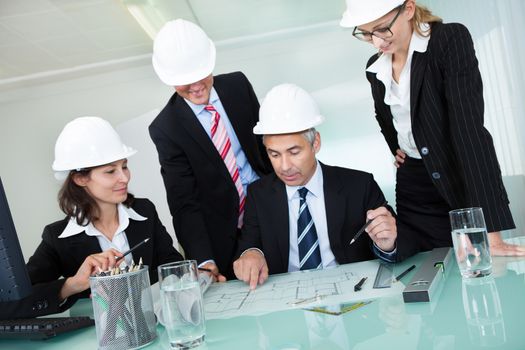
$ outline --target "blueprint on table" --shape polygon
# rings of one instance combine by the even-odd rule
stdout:
[[[327,305],[345,302],[352,302],[383,297],[402,293],[405,286],[401,283],[394,283],[391,288],[372,289],[372,287],[379,264],[379,260],[374,260],[337,266],[330,269],[302,271],[283,274],[271,275],[265,283],[251,292],[248,285],[241,281],[232,281],[224,283],[213,283],[204,294],[204,307],[207,320],[229,318],[244,315],[259,315],[276,311],[298,308],[311,307],[317,305]],[[368,277],[361,290],[354,293],[354,286],[364,276]],[[305,299],[313,301],[302,303],[297,303]],[[319,296],[316,301],[315,296]]]

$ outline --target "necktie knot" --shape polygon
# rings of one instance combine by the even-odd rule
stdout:
[[[207,105],[203,108],[206,110],[210,112],[216,112],[216,110],[214,106],[210,104],[208,105]]]
[[[306,199],[306,197],[308,193],[308,189],[305,187],[301,187],[303,188],[298,189],[298,192],[301,200],[305,201]]]

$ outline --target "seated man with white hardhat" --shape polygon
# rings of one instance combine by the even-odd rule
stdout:
[[[237,240],[242,226],[247,185],[271,171],[271,167],[260,137],[253,134],[252,129],[258,120],[259,104],[250,82],[241,72],[213,76],[216,55],[215,46],[202,29],[189,21],[179,19],[166,23],[155,38],[153,54],[153,66],[161,81],[176,91],[148,129],[157,149],[169,207],[172,215],[175,232],[187,258],[198,260],[199,266],[210,269],[219,280],[233,277],[232,264],[237,248]]]
[[[239,244],[241,255],[234,263],[234,272],[239,279],[249,283],[252,289],[261,284],[272,274],[309,269],[319,269],[346,263],[372,259],[378,257],[390,262],[396,259],[396,222],[382,192],[370,173],[322,164],[315,157],[321,146],[321,138],[315,127],[324,121],[313,98],[300,87],[290,84],[283,84],[273,88],[267,95],[260,109],[260,119],[253,133],[263,135],[263,141],[275,172],[255,182],[249,187],[243,231]],[[351,245],[352,238],[368,220],[372,220],[364,233]]]

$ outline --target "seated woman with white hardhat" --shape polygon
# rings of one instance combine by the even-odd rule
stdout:
[[[164,263],[181,260],[182,256],[173,246],[173,241],[160,221],[153,203],[146,199],[135,198],[128,190],[130,171],[127,166],[127,158],[135,154],[135,150],[123,144],[118,134],[108,122],[98,117],[80,117],[67,124],[56,141],[53,168],[57,178],[64,180],[58,196],[59,205],[67,217],[44,227],[42,241],[26,265],[33,287],[32,295],[22,300],[3,307],[2,318],[31,317],[63,311],[73,305],[77,299],[89,296],[89,276],[117,265],[136,263],[141,259],[149,268],[150,283],[157,282],[157,266]],[[147,238],[147,242],[120,260],[121,254]]]

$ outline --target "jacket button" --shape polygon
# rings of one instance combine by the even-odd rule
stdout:
[[[439,172],[433,172],[432,175],[433,178],[436,179],[440,179],[441,176]]]
[[[428,155],[429,151],[430,150],[426,147],[422,147],[421,150],[421,154],[424,155]]]

